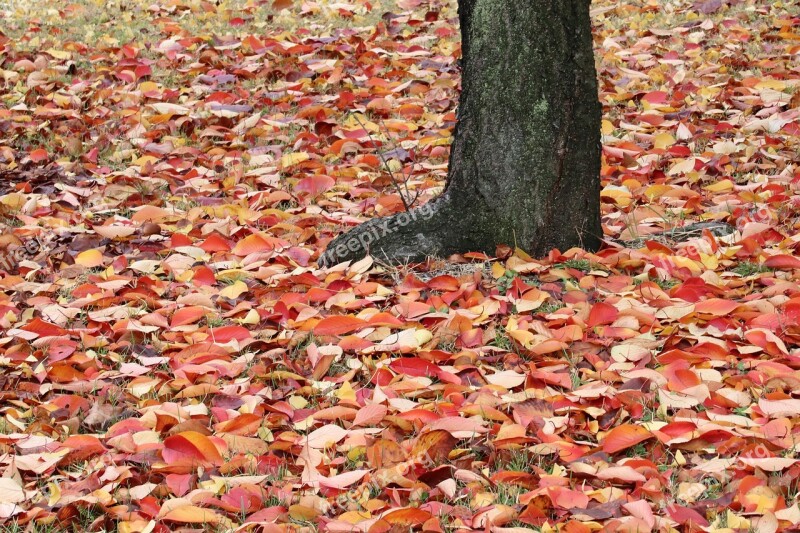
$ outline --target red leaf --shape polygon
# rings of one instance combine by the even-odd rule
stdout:
[[[399,374],[403,374],[414,377],[419,377],[423,376],[428,377],[434,377],[438,375],[439,367],[425,360],[418,358],[401,358],[393,361],[388,365],[391,369]]]
[[[302,179],[296,184],[294,188],[296,192],[305,194],[312,197],[315,197],[331,189],[336,183],[334,179],[329,176],[321,175],[313,175]]]
[[[675,504],[666,506],[666,511],[670,518],[676,522],[682,525],[689,523],[696,527],[705,527],[709,525],[708,521],[699,513],[693,509]],[[690,530],[694,530],[694,528],[690,528]]]
[[[668,95],[666,92],[660,91],[653,91],[645,94],[641,99],[652,104],[661,104],[666,103]]]
[[[209,330],[212,341],[216,343],[224,344],[233,339],[239,341],[243,341],[252,338],[250,331],[248,329],[241,326],[233,325],[210,329]]]
[[[767,258],[764,264],[766,267],[779,269],[800,269],[800,258],[787,255],[775,255]]]
[[[617,308],[612,305],[601,302],[594,305],[591,309],[587,323],[587,326],[594,327],[598,325],[611,324],[617,319],[619,312]]]

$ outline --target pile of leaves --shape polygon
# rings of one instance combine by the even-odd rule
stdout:
[[[512,249],[399,268],[363,261],[320,270],[315,262],[333,236],[369,218],[403,211],[407,195],[422,204],[442,190],[457,102],[460,47],[455,2],[440,0],[352,1],[178,0],[5,0],[0,5],[0,514],[4,531],[398,531],[595,531],[750,530],[767,533],[800,527],[797,438],[800,428],[800,254],[798,250],[800,155],[800,7],[794,2],[746,0],[596,2],[592,3],[603,106],[603,224],[609,241],[602,251],[557,250],[538,260]],[[657,238],[699,221],[725,222],[736,229],[730,236],[704,231],[688,239]]]

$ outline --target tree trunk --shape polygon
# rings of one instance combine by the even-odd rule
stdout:
[[[462,88],[446,186],[442,195],[422,207],[386,218],[373,219],[332,240],[319,262],[328,265],[369,255],[394,263],[469,251],[494,252],[498,243],[516,246],[533,255],[543,256],[554,247],[564,250],[576,246],[593,251],[599,247],[601,237],[599,187],[601,109],[598,99],[589,10],[591,0],[459,0],[463,61]]]

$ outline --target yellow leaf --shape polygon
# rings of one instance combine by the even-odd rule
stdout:
[[[81,252],[75,259],[75,264],[89,268],[97,267],[103,264],[104,258],[102,253],[96,249],[91,249]]]
[[[748,491],[744,498],[746,503],[756,505],[755,513],[763,513],[766,511],[774,511],[779,498],[775,491],[769,487],[763,485],[759,485]]]
[[[310,159],[310,155],[306,152],[296,152],[294,153],[286,154],[282,156],[280,160],[280,164],[281,168],[287,168],[301,163]]]
[[[760,90],[766,89],[770,89],[778,91],[782,91],[786,89],[786,85],[783,81],[771,79],[767,79],[758,83],[755,87]]]
[[[70,52],[54,49],[46,49],[45,52],[57,59],[62,60],[67,60],[71,58],[71,54]]]
[[[393,172],[398,172],[402,171],[403,167],[402,163],[398,160],[396,159],[392,159],[390,160],[389,160],[387,165],[390,171]]]
[[[22,195],[18,193],[11,193],[0,197],[0,203],[4,204],[13,210],[20,210],[25,203],[27,199]]]
[[[377,133],[380,131],[380,127],[375,123],[370,121],[362,114],[350,114],[344,122],[344,127],[349,130],[364,129],[370,132]]]
[[[672,186],[660,184],[656,184],[658,185],[653,185],[647,188],[645,192],[645,196],[652,201],[654,199],[659,197],[672,190],[673,188]]]
[[[654,148],[659,149],[665,149],[673,145],[676,141],[674,137],[670,134],[665,132],[657,135],[654,138]]]
[[[708,255],[700,252],[701,261],[703,265],[707,268],[711,270],[716,270],[719,265],[719,262],[717,257],[713,255]]]
[[[373,517],[369,512],[359,511],[348,511],[339,516],[337,519],[354,525],[369,519]]]
[[[143,92],[147,92],[156,91],[158,90],[158,86],[159,85],[154,82],[148,81],[146,81],[139,84],[138,89]]]
[[[601,131],[603,135],[611,135],[615,129],[613,123],[608,120],[603,120],[601,124]]]
[[[349,382],[345,381],[342,385],[335,393],[335,394],[340,400],[345,401],[356,402],[356,394]]]
[[[499,263],[496,262],[492,264],[492,275],[494,279],[498,279],[505,275],[506,269]]]
[[[682,174],[686,174],[694,170],[695,164],[695,158],[690,158],[680,161],[676,163],[668,170],[667,174],[671,176]]]
[[[289,507],[289,513],[290,517],[296,520],[303,521],[310,521],[315,519],[320,513],[314,508],[298,504],[294,504]]]
[[[153,164],[157,162],[159,158],[153,157],[155,156],[144,155],[133,161],[132,164],[135,166],[143,167],[148,163]]]
[[[242,294],[249,290],[248,286],[241,280],[237,280],[237,281],[227,287],[223,289],[219,292],[220,296],[223,296],[230,299],[236,299]]]
[[[426,329],[418,329],[414,331],[414,336],[419,345],[422,345],[426,343],[431,340],[433,336],[431,332]]]
[[[238,323],[242,325],[254,325],[260,323],[260,316],[255,309],[251,309],[243,318],[234,320]]]
[[[679,256],[671,256],[670,258],[673,262],[678,268],[688,268],[693,275],[699,275],[702,271],[697,262],[687,257]]]
[[[300,396],[292,396],[288,398],[288,403],[295,409],[302,409],[307,406],[309,402],[304,398]]]
[[[703,188],[710,192],[718,193],[725,192],[733,190],[733,182],[730,180],[722,180],[714,183]]]
[[[49,495],[48,504],[51,508],[60,500],[61,494],[60,487],[54,482],[49,482],[47,486],[48,486]]]

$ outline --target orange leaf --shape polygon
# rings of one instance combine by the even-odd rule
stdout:
[[[131,221],[139,223],[146,222],[158,222],[166,218],[168,215],[167,211],[159,207],[151,205],[146,205],[140,209],[131,217]]]
[[[68,331],[54,324],[43,321],[39,318],[35,318],[31,322],[20,328],[25,331],[37,334],[41,337],[56,336],[60,336],[68,334]]]
[[[46,150],[41,148],[31,151],[29,154],[31,161],[35,163],[39,163],[48,159],[48,154]]]
[[[81,252],[75,259],[75,264],[88,268],[92,268],[100,266],[103,264],[104,260],[103,254],[97,249],[92,249]]]
[[[243,436],[251,436],[255,435],[263,420],[263,417],[250,413],[244,413],[232,419],[220,423],[215,426],[215,431],[222,433],[228,433]]]
[[[183,523],[202,524],[217,524],[222,521],[222,517],[212,510],[192,505],[185,505],[171,510],[160,518],[164,520]]]
[[[653,437],[652,433],[643,427],[630,424],[623,424],[612,429],[606,436],[602,444],[602,449],[607,453],[612,454],[631,447],[637,444]]]
[[[454,291],[459,289],[460,284],[456,278],[452,276],[448,275],[441,275],[431,279],[427,284],[428,288],[435,290],[444,291]]]
[[[234,339],[240,342],[251,338],[251,333],[247,328],[236,325],[230,325],[211,329],[209,332],[211,339],[214,343],[224,344]]]
[[[382,519],[393,526],[410,527],[416,526],[422,524],[432,517],[430,513],[417,508],[405,508],[392,511],[383,516]]]
[[[260,235],[258,234],[253,234],[237,242],[232,250],[232,253],[238,256],[245,256],[256,253],[268,252],[273,250],[274,246]]]
[[[210,311],[207,308],[199,306],[190,306],[177,310],[172,316],[170,327],[172,328],[193,323],[197,321]]]
[[[702,301],[695,304],[695,313],[706,314],[714,316],[724,316],[729,314],[741,304],[728,300],[716,298],[712,298],[707,300]]]
[[[363,320],[347,314],[343,316],[333,316],[324,318],[314,326],[313,330],[314,334],[322,336],[327,335],[338,335],[350,333],[362,329],[369,324]]]
[[[202,242],[199,246],[200,248],[209,253],[221,251],[230,251],[231,247],[228,241],[220,235],[216,233],[213,233]]]
[[[744,333],[745,339],[752,344],[761,348],[770,355],[777,356],[789,354],[787,348],[784,342],[772,332],[762,329],[753,329]]]
[[[193,431],[186,431],[169,437],[164,440],[164,448],[162,451],[162,457],[166,463],[171,464],[186,461],[194,462],[196,461],[219,465],[223,464],[223,459],[213,442],[206,436],[200,433]]]

